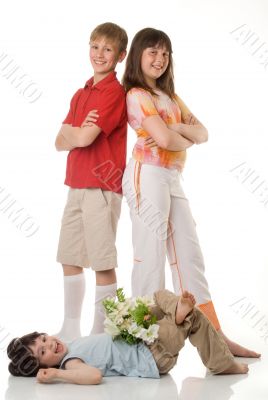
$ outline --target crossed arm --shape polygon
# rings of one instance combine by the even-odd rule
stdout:
[[[69,359],[65,364],[65,369],[49,368],[45,369],[41,369],[38,371],[37,378],[38,382],[43,383],[51,383],[57,381],[62,381],[75,384],[85,385],[89,385],[100,384],[102,380],[102,375],[100,370],[96,368],[86,364],[80,359]]]
[[[204,125],[188,110],[185,114],[182,109],[182,115],[183,123],[180,123],[172,125],[171,128],[173,129],[184,137],[191,141],[195,144],[200,144],[206,142],[208,139],[208,132]]]
[[[101,130],[97,125],[92,122],[90,123],[87,122],[87,116],[85,120],[80,127],[74,127],[69,124],[63,124],[56,138],[55,146],[58,151],[69,151],[76,147],[84,147],[88,146],[93,143],[96,138],[100,134]],[[96,115],[96,110],[92,110],[88,115]]]
[[[185,150],[190,147],[194,144],[200,144],[208,140],[208,133],[206,128],[197,119],[191,112],[185,118],[183,123],[179,123],[167,126],[160,116],[156,115],[150,116],[145,119],[142,124],[143,128],[148,132],[153,140],[147,140],[146,143],[149,144],[154,142],[160,147],[168,150],[175,151],[180,151]]]
[[[186,149],[195,144],[200,144],[206,142],[208,139],[208,134],[207,130],[204,126],[191,112],[184,102],[177,96],[177,102],[181,111],[182,122],[167,126],[159,115],[148,116],[143,122],[142,126],[151,136],[144,142],[151,147],[157,145],[162,148],[173,151],[181,151]]]
[[[159,115],[153,115],[144,119],[142,126],[149,134],[151,136],[146,141],[146,145],[152,147],[156,145],[164,149],[175,151],[183,151],[195,144],[200,144],[206,142],[208,139],[208,131],[200,121],[193,115],[185,104],[178,97],[183,122],[167,126],[163,120]],[[87,116],[81,127],[74,127],[69,124],[63,124],[56,138],[55,144],[57,151],[69,151],[76,147],[86,147],[93,143],[96,138],[100,134],[101,130],[95,123],[98,117],[97,110],[91,110]]]

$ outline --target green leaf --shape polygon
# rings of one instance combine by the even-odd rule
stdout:
[[[123,288],[119,288],[116,290],[116,294],[119,302],[124,302],[125,300],[125,296],[123,292]]]
[[[131,345],[139,343],[141,340],[142,339],[138,338],[135,337],[126,330],[122,330],[120,334],[114,339],[116,340],[120,340],[124,341],[129,344]]]
[[[149,310],[147,306],[143,304],[137,304],[139,305],[134,308],[136,309],[131,310],[131,314],[133,318],[138,325],[143,325],[144,323],[144,316],[149,314]]]
[[[108,314],[112,312],[117,309],[117,306],[114,300],[112,299],[104,299],[102,303],[105,309]]]

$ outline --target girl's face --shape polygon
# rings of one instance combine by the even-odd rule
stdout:
[[[142,54],[141,61],[141,68],[146,82],[150,87],[155,88],[156,86],[156,80],[163,75],[167,68],[169,63],[169,53],[166,47],[161,47],[156,46],[150,47],[145,49]]]

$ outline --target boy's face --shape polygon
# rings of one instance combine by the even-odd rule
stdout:
[[[127,53],[123,51],[120,55],[116,45],[110,42],[104,37],[101,37],[94,40],[90,41],[90,61],[94,70],[94,76],[100,79],[102,79],[115,69],[117,63],[122,61]]]
[[[35,343],[29,346],[33,353],[33,354],[39,361],[42,366],[51,367],[59,365],[61,361],[67,352],[67,346],[57,338],[52,336],[48,336],[47,334],[42,334],[36,339]]]

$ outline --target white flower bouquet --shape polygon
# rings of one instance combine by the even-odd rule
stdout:
[[[104,323],[105,332],[111,335],[115,339],[119,339],[123,340],[129,344],[135,344],[142,341],[148,344],[153,343],[158,336],[159,325],[155,323],[157,320],[156,316],[151,313],[150,306],[154,305],[153,300],[149,297],[126,298],[121,287],[116,292],[116,298],[108,298],[103,301],[103,305],[105,310],[106,316]]]

